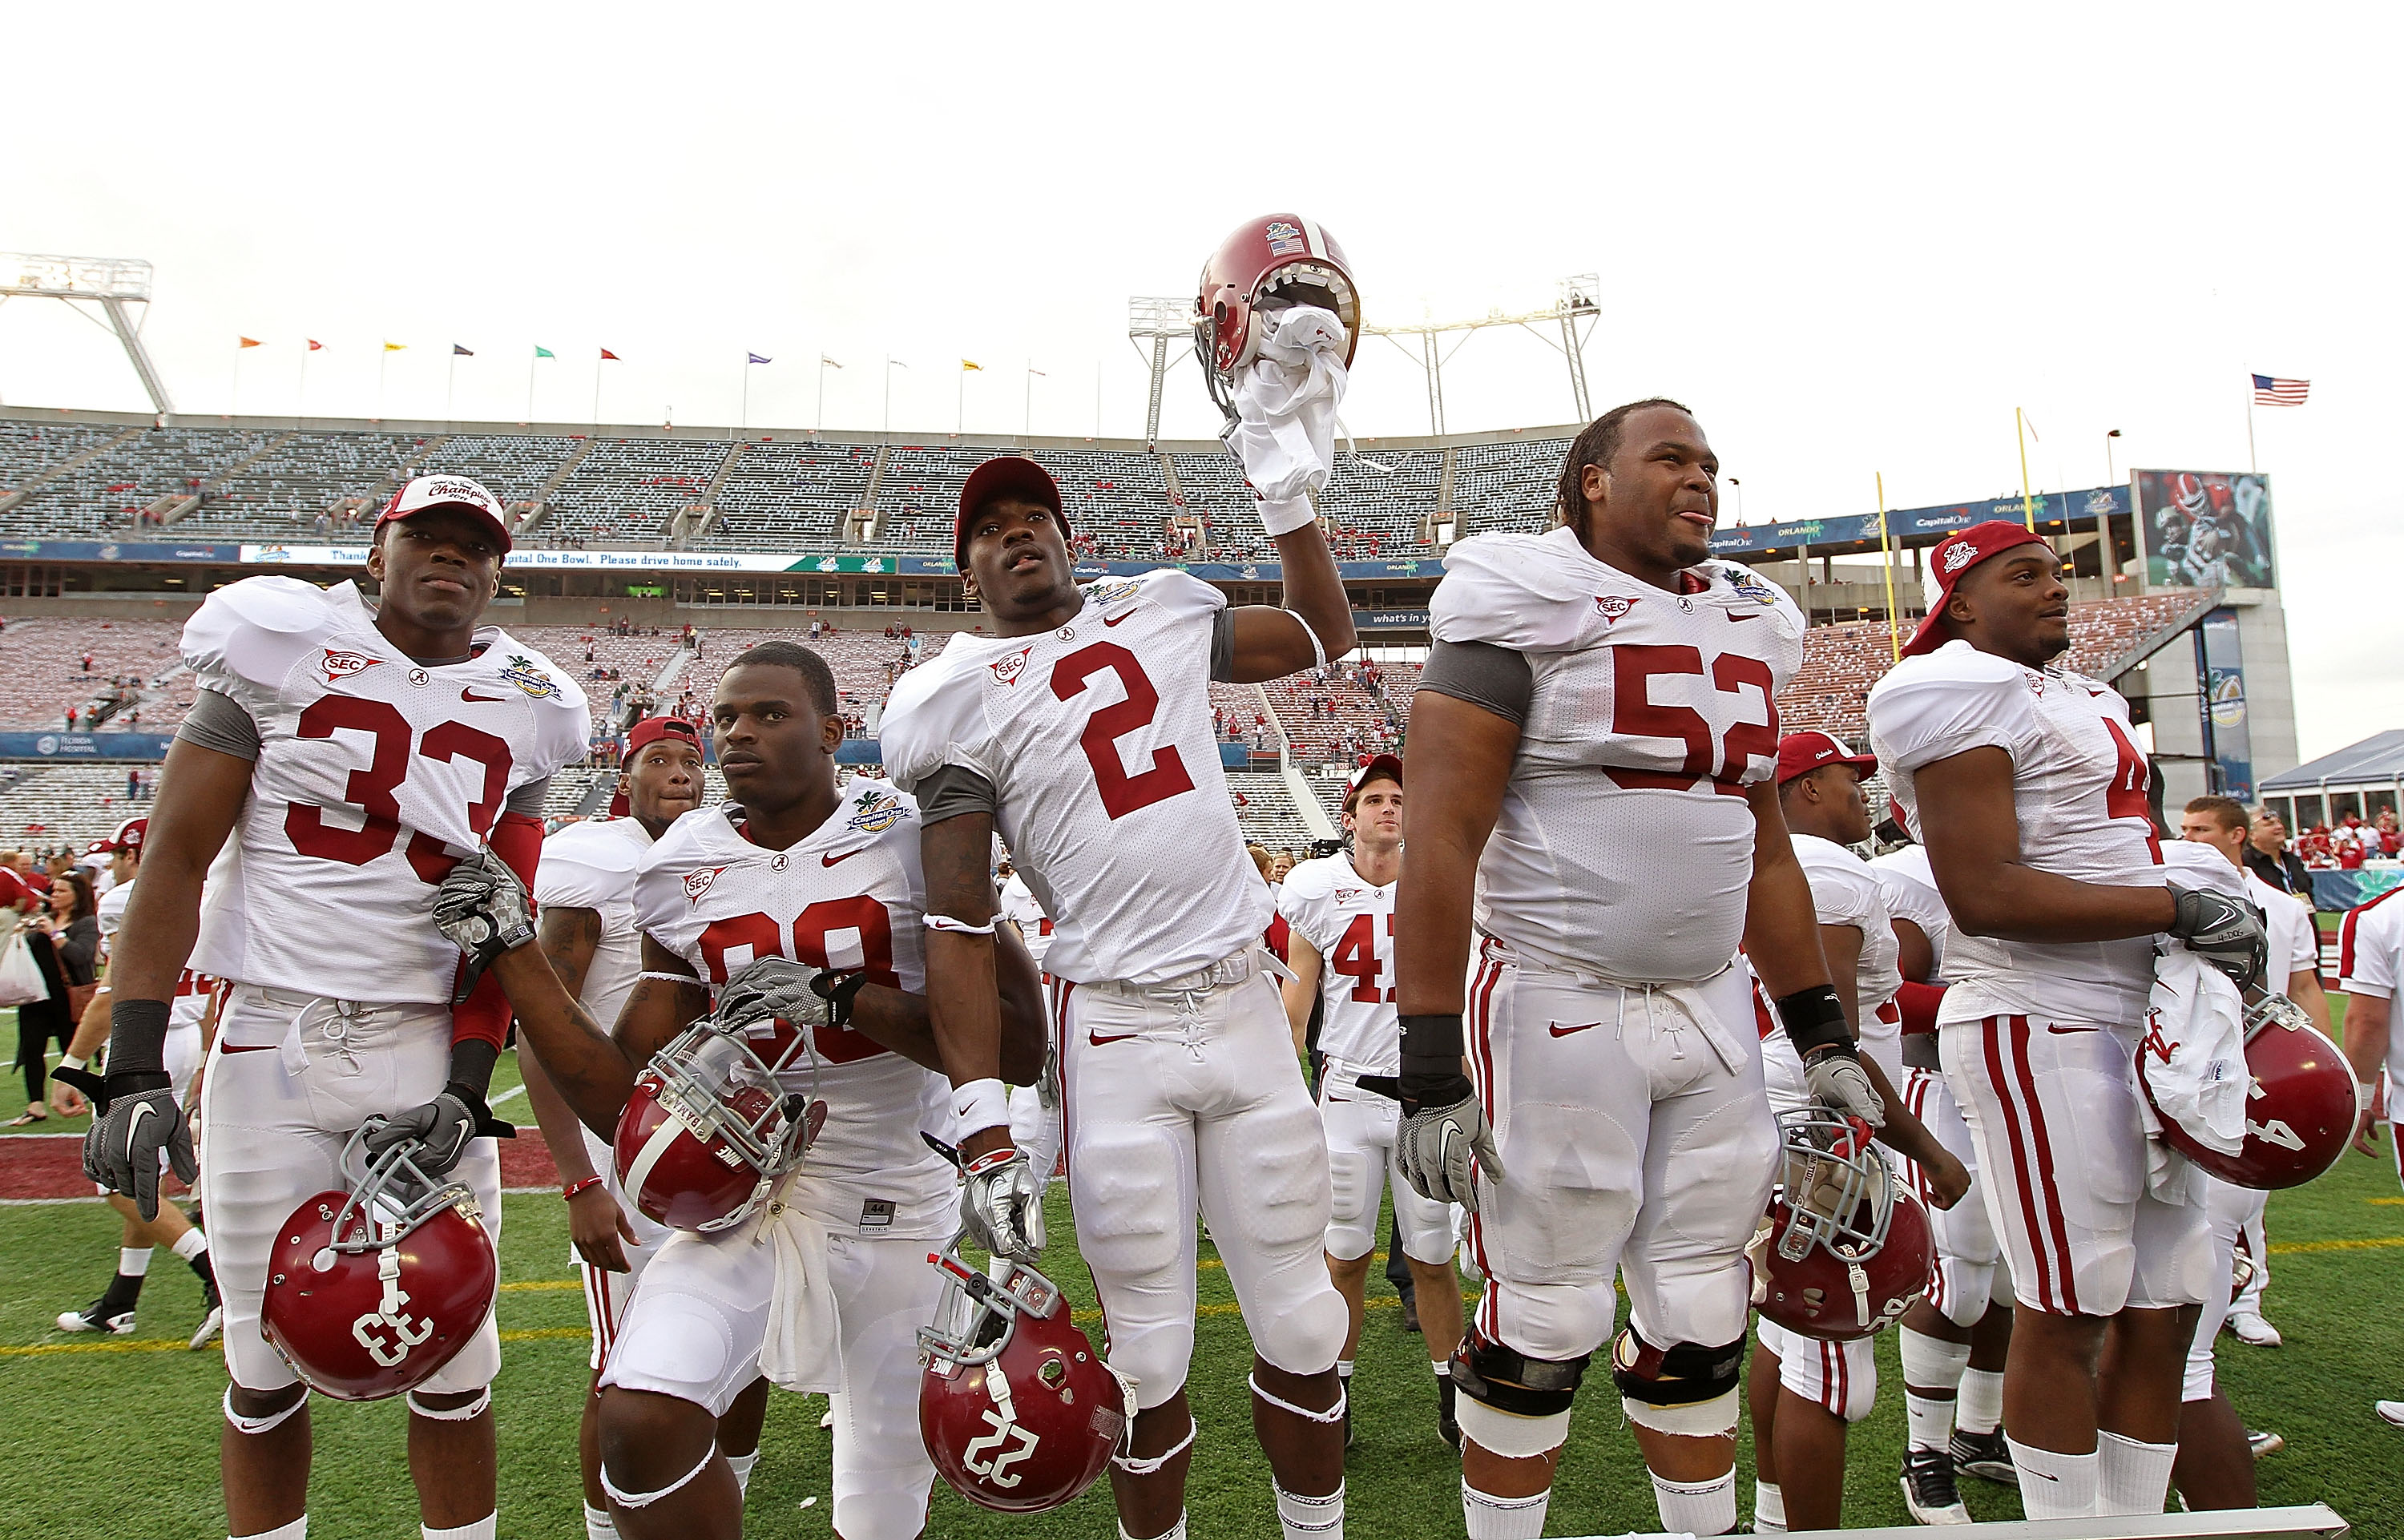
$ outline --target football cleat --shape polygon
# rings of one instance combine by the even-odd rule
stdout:
[[[1908,1512],[1915,1522],[1923,1525],[1965,1525],[1972,1522],[1958,1491],[1953,1462],[1950,1453],[1943,1449],[1908,1449],[1903,1462],[1900,1486]]]
[[[1781,1182],[1747,1251],[1754,1273],[1753,1302],[1763,1316],[1797,1334],[1822,1340],[1843,1341],[1867,1337],[1894,1321],[1926,1290],[1934,1270],[1934,1235],[1924,1210],[1871,1143],[1867,1126],[1817,1105],[1779,1117],[1784,1157]]]
[[[1957,1431],[1952,1435],[1950,1450],[1957,1472],[1999,1484],[2018,1487],[2018,1472],[2011,1460],[2008,1446],[1999,1428],[1983,1434],[1973,1434]]]
[[[2274,1432],[2246,1429],[2245,1436],[2249,1449],[2254,1459],[2259,1460],[2285,1448],[2285,1441],[2282,1435]]]
[[[2374,1412],[2383,1421],[2393,1426],[2404,1428],[2404,1401],[2382,1400],[2374,1403]]]
[[[1462,1435],[1456,1416],[1457,1397],[1457,1384],[1447,1374],[1438,1381],[1439,1396],[1439,1433],[1444,1441],[1458,1453],[1462,1449]]]
[[[219,1291],[212,1276],[203,1281],[203,1320],[188,1342],[189,1350],[198,1351],[221,1333],[224,1311]]]
[[[105,1295],[84,1309],[63,1312],[56,1318],[57,1330],[74,1333],[132,1334],[136,1324],[135,1310],[130,1307],[120,1308],[116,1301]]]
[[[2285,1340],[2277,1328],[2257,1312],[2231,1312],[2226,1319],[2225,1327],[2244,1345],[2266,1348],[2279,1348]]]

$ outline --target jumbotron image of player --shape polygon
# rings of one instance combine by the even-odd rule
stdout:
[[[466,477],[428,475],[404,484],[380,516],[366,568],[381,589],[372,609],[350,582],[325,590],[285,577],[255,577],[214,592],[184,628],[183,652],[202,686],[162,772],[138,881],[113,961],[112,1051],[104,1102],[86,1143],[86,1169],[156,1214],[159,1151],[192,1175],[191,1141],[161,1059],[178,981],[188,965],[229,986],[205,1080],[200,1182],[225,1309],[224,1495],[231,1535],[302,1540],[313,1448],[304,1384],[259,1330],[269,1253],[278,1229],[301,1199],[345,1183],[339,1157],[369,1117],[386,1119],[371,1148],[408,1142],[427,1176],[454,1173],[476,1192],[488,1228],[499,1222],[499,1176],[484,1095],[510,1018],[496,984],[452,1007],[461,956],[431,918],[438,885],[455,859],[485,846],[532,875],[547,777],[584,755],[591,721],[572,679],[496,628],[481,625],[510,542],[498,499]],[[489,1390],[500,1355],[489,1312],[469,1345],[408,1395],[410,1463],[427,1540],[493,1540],[496,1461]],[[204,911],[202,881],[230,841],[232,854],[209,882]]]
[[[2153,979],[2154,936],[2168,933],[2245,987],[2262,975],[2266,944],[2260,917],[2240,900],[2167,881],[2147,796],[2152,767],[2136,745],[2126,702],[2106,684],[2059,666],[2069,643],[2068,597],[2058,553],[2023,525],[1991,520],[1934,548],[1926,618],[1868,698],[1871,741],[1905,821],[1922,844],[1955,928],[1938,1029],[1943,1070],[1977,1144],[1981,1188],[2007,1254],[2018,1302],[2005,1384],[2005,1429],[2031,1519],[2161,1513],[2176,1449],[2185,1365],[2201,1302],[2216,1288],[2201,1172],[2190,1171],[2190,1201],[2167,1201],[2148,1192],[2146,1143],[2133,1064]]]
[[[1196,1211],[1208,1221],[1253,1340],[1253,1425],[1272,1468],[1278,1513],[1289,1537],[1341,1533],[1344,1395],[1335,1372],[1349,1318],[1321,1253],[1331,1211],[1326,1149],[1262,941],[1273,906],[1239,833],[1212,730],[1209,681],[1280,679],[1351,650],[1353,623],[1323,536],[1306,501],[1290,527],[1273,527],[1291,609],[1227,607],[1224,595],[1173,568],[1081,588],[1073,578],[1059,488],[1039,464],[1007,456],[981,465],[960,495],[956,553],[997,635],[960,637],[898,684],[881,730],[887,763],[926,819],[929,988],[963,1137],[970,1236],[999,1253],[1034,1255],[1045,1240],[1036,1176],[1009,1141],[987,940],[996,914],[988,863],[997,829],[1055,927],[1045,966],[1060,987],[1069,1181],[1082,1250],[1108,1316],[1111,1365],[1138,1381],[1132,1449],[1111,1471],[1123,1533],[1139,1540],[1184,1533],[1184,1482],[1196,1432],[1184,1387],[1195,1338]]]
[[[1785,595],[1741,567],[1711,561],[1720,466],[1695,417],[1678,403],[1652,399],[1613,409],[1580,432],[1559,474],[1558,527],[1546,535],[1480,535],[1453,546],[1433,606],[1433,650],[1414,701],[1398,920],[1404,1169],[1423,1195],[1471,1208],[1470,1253],[1489,1281],[1454,1365],[1464,1442],[1462,1499],[1471,1540],[1539,1535],[1577,1388],[1615,1320],[1614,1276],[1625,1278],[1631,1321],[1614,1347],[1611,1371],[1652,1476],[1661,1529],[1718,1534],[1735,1528],[1735,1431],[1753,1273],[1743,1255],[1770,1194],[1781,1139],[1767,1102],[1739,942],[1773,998],[1818,1101],[1877,1126],[1894,1099],[1858,1053],[1823,957],[1810,889],[1789,845],[1771,777],[1779,740],[1772,698],[1798,666],[1805,619]]]

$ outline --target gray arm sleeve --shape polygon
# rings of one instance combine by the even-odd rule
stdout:
[[[520,787],[508,793],[503,811],[539,819],[542,815],[552,782],[552,777],[546,777]]]
[[[1417,688],[1465,701],[1524,727],[1532,694],[1532,671],[1524,654],[1503,647],[1485,642],[1434,642]]]
[[[998,792],[990,781],[975,771],[957,764],[945,764],[921,779],[915,791],[922,825],[929,825],[960,816],[977,813],[998,815],[999,804]]]
[[[1233,629],[1234,612],[1232,609],[1223,609],[1213,617],[1209,678],[1213,682],[1234,682],[1234,649]]]
[[[246,710],[221,692],[203,688],[175,735],[179,739],[192,742],[200,747],[255,763],[261,751],[261,738],[256,722]]]

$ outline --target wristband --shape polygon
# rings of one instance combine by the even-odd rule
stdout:
[[[602,1184],[605,1180],[602,1176],[595,1174],[574,1182],[564,1186],[562,1193],[563,1200],[572,1200],[586,1191]]]
[[[2375,1079],[2357,1079],[2358,1106],[2360,1110],[2367,1111],[2375,1104],[2377,1094],[2377,1083]]]
[[[163,1048],[172,1015],[168,1001],[124,999],[111,1001],[111,1073],[163,1071]]]
[[[1317,521],[1319,514],[1308,495],[1275,501],[1256,496],[1255,508],[1265,532],[1273,539],[1304,527]]]
[[[981,925],[973,925],[951,917],[929,912],[923,915],[923,925],[929,930],[959,934],[990,936],[995,933],[995,922],[991,919]]]
[[[87,1058],[70,1055],[62,1056],[58,1068],[65,1070],[83,1071],[88,1067],[89,1062]]]
[[[1821,1050],[1836,1050],[1848,1057],[1858,1057],[1840,1001],[1832,986],[1824,984],[1777,999],[1774,1003],[1779,1017],[1798,1056],[1805,1058]]]
[[[964,1177],[976,1177],[1001,1167],[1017,1158],[1017,1153],[1013,1146],[1006,1144],[977,1157],[962,1168]]]
[[[1007,1090],[999,1078],[983,1078],[954,1087],[951,1099],[956,1130],[963,1140],[970,1133],[995,1127],[1009,1127]]]

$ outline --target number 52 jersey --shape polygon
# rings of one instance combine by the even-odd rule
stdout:
[[[474,655],[459,663],[423,666],[385,639],[353,583],[326,590],[294,579],[262,575],[217,590],[185,625],[181,651],[203,688],[229,698],[251,718],[259,742],[247,801],[205,889],[201,932],[190,967],[227,979],[329,998],[375,1002],[448,1003],[460,955],[430,919],[435,889],[458,858],[482,843],[511,794],[582,756],[591,724],[582,692],[540,655],[493,626],[476,630]]]

